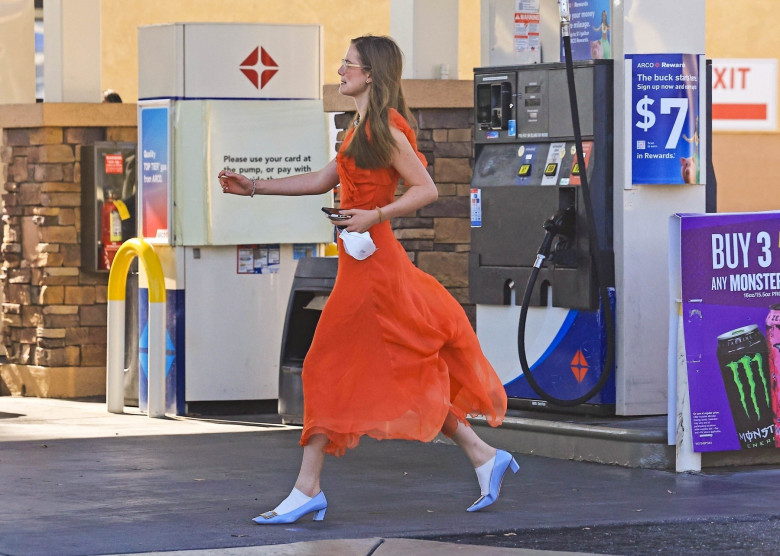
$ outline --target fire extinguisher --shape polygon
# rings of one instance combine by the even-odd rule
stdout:
[[[120,215],[120,208],[116,205],[123,204],[121,201],[115,201],[110,193],[102,206],[101,212],[100,229],[101,255],[98,262],[100,270],[109,270],[117,251],[122,243],[122,219]]]

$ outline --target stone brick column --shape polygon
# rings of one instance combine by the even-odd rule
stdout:
[[[427,242],[420,244],[413,242],[407,244],[407,231],[414,230],[414,219],[400,218],[394,224],[396,235],[409,252],[413,254],[412,259],[418,267],[436,277],[464,307],[474,326],[476,317],[475,308],[468,300],[468,260],[470,245],[470,227],[469,196],[473,162],[472,123],[472,110],[468,108],[439,109],[434,107],[412,110],[418,125],[418,148],[427,158],[429,171],[439,191],[439,197],[436,202],[419,210],[419,217],[431,221],[427,234],[432,238]]]
[[[470,226],[469,195],[473,164],[473,82],[469,81],[408,80],[404,82],[405,95],[412,110],[417,130],[418,148],[428,161],[428,170],[439,191],[438,201],[409,215],[393,219],[392,225],[396,236],[405,248],[411,260],[421,269],[437,278],[463,306],[474,327],[476,323],[476,309],[468,300],[468,258],[470,246]],[[340,129],[337,140],[342,140],[354,114],[354,101],[339,95],[336,88],[325,86],[325,109],[334,112],[345,111],[335,116],[336,127]],[[402,194],[406,188],[400,184],[395,196]]]
[[[91,272],[81,267],[81,147],[99,141],[136,141],[135,105],[68,104],[0,105],[0,125],[3,129],[0,145],[0,177],[3,183],[2,207],[3,241],[0,249],[2,293],[2,343],[6,352],[4,361],[0,365],[0,387],[10,394],[68,398],[103,395],[105,391],[106,341],[106,297],[107,273]]]

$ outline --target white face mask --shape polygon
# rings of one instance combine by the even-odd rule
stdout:
[[[357,232],[349,232],[342,230],[339,235],[343,242],[344,249],[347,254],[358,260],[363,260],[367,258],[375,252],[377,248],[368,232],[359,233]]]

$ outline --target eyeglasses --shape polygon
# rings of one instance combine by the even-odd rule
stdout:
[[[345,70],[348,68],[360,68],[365,70],[369,70],[372,68],[369,66],[352,63],[345,59],[341,59],[341,68]]]

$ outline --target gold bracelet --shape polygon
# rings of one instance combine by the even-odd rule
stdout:
[[[256,179],[253,179],[252,182],[252,188],[251,192],[249,196],[252,197],[255,195],[256,189]]]
[[[383,214],[381,209],[378,205],[376,208],[377,212],[378,210],[379,216],[379,222],[381,223],[383,220]]]

